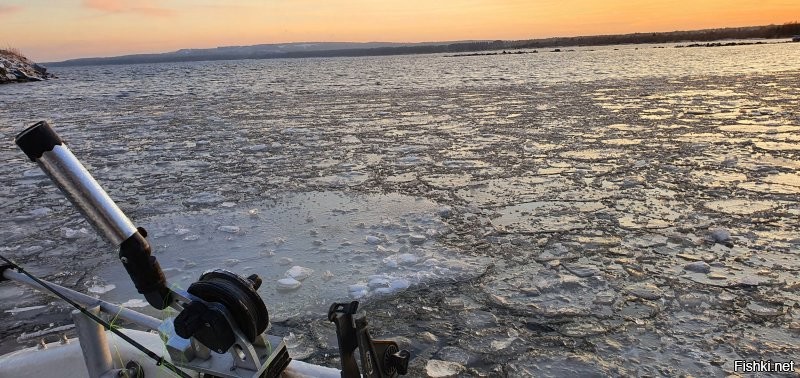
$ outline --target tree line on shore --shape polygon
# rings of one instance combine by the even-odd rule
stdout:
[[[684,31],[587,36],[567,37],[558,37],[539,39],[508,41],[504,40],[455,43],[446,45],[396,47],[368,49],[310,52],[298,52],[289,54],[294,57],[327,56],[399,55],[404,54],[443,53],[455,53],[497,50],[527,49],[576,46],[596,46],[634,44],[648,44],[682,42],[705,42],[732,39],[766,39],[789,38],[800,34],[800,23],[789,23],[780,25],[711,29],[688,31]]]

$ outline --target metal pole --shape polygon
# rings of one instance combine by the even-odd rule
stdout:
[[[124,241],[137,232],[136,228],[64,143],[47,122],[42,121],[21,132],[16,138],[16,142],[32,161],[37,162],[40,167],[62,191],[70,201],[101,234],[114,245],[119,245]]]
[[[159,329],[162,321],[154,317],[92,297],[88,295],[48,282],[49,286],[70,299],[87,307],[98,306],[103,312],[149,329],[155,330]],[[53,295],[51,292],[28,277],[12,269],[6,269],[3,273],[3,277],[11,281],[29,286],[41,292]]]
[[[100,378],[105,375],[113,369],[113,362],[105,331],[102,326],[78,310],[72,311],[72,317],[75,324],[81,349],[90,378]],[[96,306],[87,310],[96,315],[100,314],[100,308]]]
[[[137,229],[80,162],[65,145],[57,145],[50,151],[44,153],[36,162],[41,168],[64,193],[68,198],[93,226],[108,240],[114,245],[118,245],[137,232]]]
[[[119,258],[125,267],[139,293],[143,294],[150,305],[158,309],[164,309],[172,304],[171,292],[166,283],[166,279],[146,239],[146,232],[136,228],[69,149],[51,126],[46,121],[40,121],[18,134],[14,141],[32,161],[36,162],[40,167],[62,191],[66,196],[104,238],[120,248]]]

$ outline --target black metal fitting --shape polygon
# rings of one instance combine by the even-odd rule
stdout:
[[[346,378],[357,378],[361,377],[380,378],[389,378],[407,374],[410,357],[410,352],[406,350],[400,350],[396,342],[388,340],[372,340],[368,330],[366,316],[355,316],[358,306],[357,300],[349,303],[335,303],[329,308],[328,319],[336,325],[337,336],[342,367],[341,377]],[[356,347],[360,351],[362,374],[359,370],[354,354]]]
[[[201,300],[196,300],[188,304],[174,320],[174,325],[176,333],[181,337],[187,339],[194,337],[202,344],[211,350],[221,354],[226,352],[235,342],[235,335],[220,305],[207,303]]]
[[[139,231],[133,234],[120,245],[119,257],[132,280],[138,292],[144,295],[149,304],[155,308],[161,310],[169,306],[171,302],[171,291],[166,284],[166,279],[156,258],[152,255],[151,247],[145,238],[146,232],[143,228],[139,228]]]
[[[4,274],[5,270],[10,269],[14,269],[17,267],[11,264],[3,264],[5,265],[0,265],[0,282],[2,282],[6,280],[6,279],[4,276]]]
[[[176,333],[183,338],[193,337],[208,348],[222,354],[235,343],[235,336],[231,327],[237,327],[249,342],[254,342],[258,336],[265,332],[269,322],[266,306],[256,291],[262,280],[255,274],[245,279],[231,272],[220,270],[205,272],[196,283],[191,284],[187,292],[198,298],[187,305],[175,319],[174,324]],[[226,316],[226,312],[231,318],[230,322]]]

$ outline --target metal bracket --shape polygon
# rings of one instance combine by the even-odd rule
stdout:
[[[255,344],[249,345],[247,350],[238,350],[236,345],[230,349],[228,353],[223,354],[209,353],[210,351],[194,339],[185,339],[173,333],[166,343],[166,347],[171,359],[175,365],[219,377],[239,378],[244,377],[258,378],[263,377],[270,378],[279,376],[291,361],[285,344],[282,339],[276,337],[268,340],[265,335],[261,335]]]
[[[358,301],[347,303],[335,303],[329,308],[328,319],[336,325],[340,357],[342,365],[342,378],[358,378],[362,376],[353,352],[358,348],[362,367],[364,371],[363,377],[378,378],[390,378],[407,374],[408,363],[410,359],[410,353],[406,350],[400,350],[396,342],[387,340],[372,340],[368,330],[366,316],[355,316],[358,306]]]
[[[72,317],[76,327],[85,364],[90,377],[95,378],[105,377],[109,375],[113,369],[113,364],[111,352],[109,348],[105,331],[102,326],[86,315],[75,309],[72,313]],[[99,305],[86,310],[95,315],[99,315],[101,311]]]
[[[288,365],[291,360],[285,345],[280,339],[275,340],[274,346],[263,334],[258,336],[255,341],[251,344],[237,327],[231,327],[236,342],[227,351],[214,351],[214,353],[194,338],[182,338],[175,332],[173,324],[174,318],[164,319],[159,331],[166,340],[166,346],[172,361],[177,366],[186,368],[221,377],[277,377]],[[182,310],[184,305],[194,300],[201,300],[195,296],[182,290],[173,290],[174,301],[170,306],[176,309]],[[214,306],[218,306],[228,324],[235,324],[229,311],[219,304],[210,303]]]

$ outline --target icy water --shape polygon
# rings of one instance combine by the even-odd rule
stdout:
[[[265,280],[260,292],[270,309],[274,333],[287,337],[294,358],[337,367],[335,331],[324,315],[331,302],[358,299],[365,305],[376,337],[395,337],[413,352],[412,376],[549,376],[666,375],[725,376],[733,372],[734,359],[789,361],[799,356],[800,238],[800,43],[768,45],[677,49],[667,46],[624,46],[507,56],[449,57],[437,55],[363,58],[235,61],[53,69],[59,80],[0,87],[0,181],[2,252],[52,281],[145,311],[115,255],[13,143],[13,136],[34,120],[49,119],[72,149],[135,223],[148,229],[159,260],[172,284],[185,287],[207,269],[220,267],[244,274],[258,273]],[[5,282],[0,287],[0,353],[38,341],[29,334],[70,324],[66,305]]]

